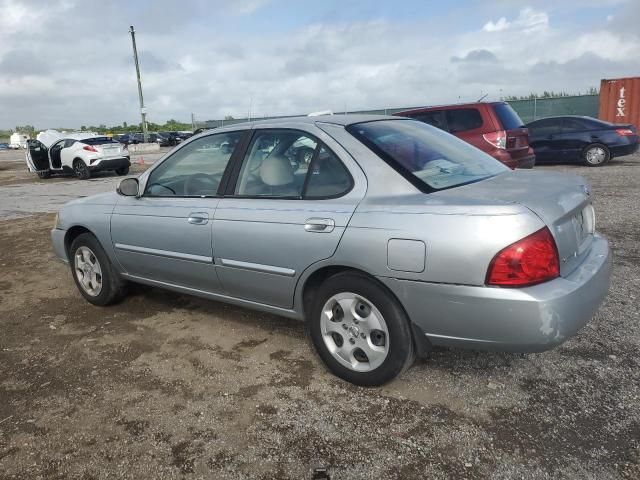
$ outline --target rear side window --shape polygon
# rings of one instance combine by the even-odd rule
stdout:
[[[244,160],[235,190],[236,196],[294,199],[317,199],[338,197],[348,192],[352,186],[352,178],[338,157],[317,139],[306,132],[294,130],[276,130],[264,129],[255,133]]]
[[[113,143],[118,143],[117,141],[111,138],[107,137],[90,137],[92,138],[87,138],[79,141],[85,144],[90,145],[101,145]]]
[[[406,120],[382,120],[351,125],[346,129],[419,189],[424,192],[445,189],[476,182],[510,170],[508,168],[490,156],[465,142],[421,122]]]
[[[580,120],[571,118],[565,118],[562,124],[562,128],[563,132],[575,132],[587,130],[587,125]]]
[[[333,152],[329,150],[322,144],[316,156],[311,162],[309,172],[307,178],[307,186],[303,197],[311,199],[337,197],[347,192],[352,187],[352,179],[346,168]]]
[[[498,103],[493,105],[494,110],[500,121],[504,130],[509,130],[513,129],[524,128],[524,124],[519,116],[511,106],[505,103]]]
[[[444,123],[443,111],[431,111],[429,112],[425,112],[411,116],[415,119],[446,131],[446,126]]]
[[[446,120],[449,132],[453,133],[466,131],[476,129],[481,127],[483,123],[482,117],[479,111],[474,108],[465,108],[459,109],[445,110]]]

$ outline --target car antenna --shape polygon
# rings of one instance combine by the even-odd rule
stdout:
[[[487,94],[489,93],[486,93],[480,97],[477,101],[476,103],[480,102],[489,95]]]

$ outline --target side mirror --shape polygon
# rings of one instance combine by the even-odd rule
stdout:
[[[139,184],[137,178],[126,178],[119,182],[116,190],[118,194],[125,196],[138,196],[139,192]]]

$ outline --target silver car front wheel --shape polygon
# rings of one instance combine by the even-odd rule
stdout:
[[[75,274],[82,289],[90,296],[95,297],[99,295],[102,290],[102,269],[96,256],[92,250],[84,245],[76,250],[74,258]]]
[[[351,292],[335,294],[326,302],[321,312],[321,329],[323,340],[328,350],[335,359],[345,367],[357,372],[366,372],[377,369],[387,357],[389,350],[389,332],[383,316],[371,301],[361,296]]]
[[[95,305],[103,306],[115,303],[123,297],[125,284],[111,263],[100,243],[93,234],[87,232],[79,235],[72,240],[68,251],[69,255],[71,273],[78,289],[84,298],[89,302]]]

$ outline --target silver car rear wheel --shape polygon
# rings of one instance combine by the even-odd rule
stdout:
[[[90,296],[95,297],[99,295],[102,290],[102,286],[103,278],[100,263],[92,250],[86,246],[82,246],[75,251],[74,260],[75,273],[79,284],[84,291]]]
[[[346,368],[356,372],[368,372],[374,370],[384,363],[389,352],[389,330],[382,314],[371,301],[360,295],[350,292],[343,292],[331,296],[324,305],[321,311],[320,328],[324,344],[333,358]]]

